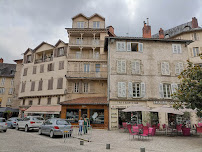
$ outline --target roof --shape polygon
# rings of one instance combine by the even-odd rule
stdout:
[[[75,16],[71,18],[74,19],[80,16],[81,16],[87,19],[88,20],[94,17],[95,16],[97,16],[103,19],[104,20],[106,19],[100,15],[96,13],[89,17],[88,17],[81,13],[80,13]]]
[[[94,14],[87,19],[90,19],[96,16],[97,16],[103,19],[104,20],[106,19],[100,15],[96,13]]]
[[[107,97],[81,97],[83,98],[78,98],[70,100],[65,101],[60,104],[62,105],[99,105],[108,104],[107,99]]]
[[[24,54],[27,54],[30,50],[32,52],[34,51],[30,48],[28,48],[25,52]]]
[[[202,28],[200,26],[199,28],[195,28],[185,31],[184,31],[173,36],[172,37],[182,34],[186,33],[195,32],[202,31]]]
[[[27,109],[26,112],[57,112],[61,111],[61,105],[57,105],[53,106],[52,105],[50,106],[32,106]]]
[[[43,41],[43,42],[36,47],[33,51],[33,52],[37,52],[35,51],[40,48],[42,45],[46,44],[54,48],[56,47],[54,46],[53,45]]]
[[[16,64],[1,63],[0,64],[0,76],[3,77],[14,77],[16,69]]]
[[[78,17],[81,16],[87,19],[88,19],[88,17],[81,13],[78,14],[71,18],[74,19]]]
[[[60,43],[62,43],[66,45],[69,43],[66,43],[63,41],[59,39],[55,45],[56,48]]]

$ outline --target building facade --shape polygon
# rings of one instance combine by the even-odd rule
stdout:
[[[14,77],[16,69],[16,64],[12,64],[4,63],[2,57],[0,60],[0,107],[11,107],[12,99],[13,101],[14,84]]]

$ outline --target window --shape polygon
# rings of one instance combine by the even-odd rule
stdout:
[[[124,42],[116,42],[117,51],[124,52],[122,51],[126,51],[126,43]]]
[[[199,56],[199,47],[193,47],[193,55],[194,57]]]
[[[64,68],[64,61],[59,61],[59,70],[65,69]]]
[[[74,92],[77,93],[79,92],[79,82],[76,82],[74,85]]]
[[[48,90],[52,90],[53,88],[53,77],[50,77],[52,78],[48,80]]]
[[[11,81],[11,86],[14,86],[14,78],[12,78]]]
[[[11,105],[11,98],[8,98],[7,103],[7,105]]]
[[[63,87],[63,78],[58,78],[57,89],[62,89]]]
[[[134,61],[132,61],[131,64],[132,74],[140,74],[140,61],[138,60]]]
[[[117,73],[121,73],[120,74],[126,73],[126,61],[124,60],[118,60],[117,63]]]
[[[25,105],[25,99],[23,99],[22,105]]]
[[[29,105],[32,105],[33,103],[33,101],[31,99],[29,102]]]
[[[92,58],[96,59],[100,59],[100,53],[99,52],[95,52],[94,55],[94,57]]]
[[[33,69],[33,74],[36,74],[37,66],[34,66]]]
[[[184,70],[183,64],[184,63],[180,62],[176,64],[175,67],[175,71],[176,75],[180,75],[183,70]]]
[[[99,37],[95,37],[97,38],[93,39],[93,45],[99,45],[99,42],[100,38]]]
[[[51,98],[50,96],[47,100],[47,105],[50,105],[51,103]]]
[[[58,96],[57,99],[57,104],[60,104],[60,96]]]
[[[162,62],[161,65],[161,71],[162,75],[170,75],[169,63],[167,62]]]
[[[127,51],[137,52],[141,52],[142,54],[143,50],[143,43],[133,42],[127,42]]]
[[[76,44],[78,45],[82,44],[83,40],[84,39],[80,37],[76,39]]]
[[[28,68],[25,68],[24,71],[23,76],[27,76],[27,74]]]
[[[133,83],[133,97],[140,97],[140,84],[138,83]]]
[[[84,28],[84,22],[83,21],[79,21],[78,23],[77,21],[77,28]]]
[[[5,83],[5,79],[7,78],[2,78],[1,83],[1,84],[3,87]]]
[[[4,94],[5,90],[5,88],[0,88],[0,94]]]
[[[42,89],[43,84],[43,80],[41,79],[39,82],[38,91],[41,91]]]
[[[95,64],[96,73],[100,72],[100,64]]]
[[[77,123],[79,119],[79,109],[67,109],[66,115],[66,119],[70,122],[73,123]]]
[[[145,83],[141,82],[142,83],[136,82],[128,82],[128,97],[132,98],[136,98],[145,97],[146,91]]]
[[[124,82],[118,82],[118,97],[126,97],[126,83]]]
[[[27,55],[27,63],[31,63],[32,61],[32,56],[31,55]]]
[[[35,81],[32,81],[31,84],[31,90],[29,91],[34,91],[35,89]]]
[[[81,52],[80,51],[76,51],[76,59],[80,59],[81,57]]]
[[[191,34],[192,36],[192,40],[194,41],[198,41],[199,39],[199,34],[197,33],[193,33]]]
[[[59,49],[58,47],[58,56],[63,56],[64,54],[64,47],[60,47]]]
[[[26,82],[22,82],[21,92],[25,92],[25,90]]]
[[[171,85],[169,84],[163,83],[165,84],[160,83],[159,87],[160,97],[163,98],[171,98]]]
[[[90,124],[104,124],[104,109],[90,109]]]
[[[44,64],[42,65],[40,65],[40,73],[43,73],[44,71]]]
[[[173,54],[178,54],[182,53],[181,48],[181,44],[172,44]]]
[[[14,88],[10,88],[9,91],[9,93],[7,94],[12,95],[13,94]]]
[[[100,22],[98,21],[93,21],[93,28],[100,28]]]
[[[83,91],[84,93],[88,93],[88,83],[83,83]]]
[[[41,102],[41,98],[38,98],[38,104],[39,106]]]
[[[84,71],[85,73],[89,73],[90,71],[90,64],[84,64]]]
[[[48,67],[47,71],[54,71],[54,63],[50,63],[49,65],[48,63]]]

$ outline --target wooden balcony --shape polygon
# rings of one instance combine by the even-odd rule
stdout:
[[[95,72],[89,71],[91,72],[76,71],[67,71],[67,73],[66,78],[69,79],[88,79],[107,80],[107,71]]]
[[[100,47],[104,47],[104,40],[94,41],[93,40],[89,41],[83,41],[79,40],[81,41],[71,41],[69,42],[69,46],[72,48],[85,47],[87,48],[90,47],[88,48],[97,47],[95,48]]]
[[[95,59],[95,61],[99,60],[100,62],[100,60],[105,61],[107,61],[107,54],[93,54],[95,55],[91,54],[86,54],[79,53],[75,54],[68,54],[68,59],[75,60],[86,60],[86,61],[90,60],[94,61]]]

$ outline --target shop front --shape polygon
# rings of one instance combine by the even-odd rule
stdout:
[[[71,100],[66,101],[61,103],[62,107],[61,116],[61,118],[68,119],[71,123],[73,125],[78,125],[78,122],[81,117],[84,119],[85,118],[87,118],[89,122],[89,123],[93,128],[97,128],[108,129],[108,107],[107,98],[103,97],[87,97],[85,98],[79,98]]]

